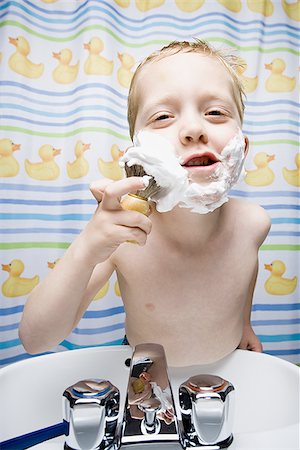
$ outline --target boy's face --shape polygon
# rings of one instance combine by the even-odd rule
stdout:
[[[191,181],[200,183],[210,179],[217,168],[219,156],[226,145],[241,126],[238,110],[235,101],[233,91],[233,81],[224,66],[215,57],[211,57],[198,53],[179,53],[154,62],[143,68],[137,81],[137,97],[138,111],[135,126],[135,133],[144,129],[160,134],[169,140],[174,146],[183,166],[188,172]]]

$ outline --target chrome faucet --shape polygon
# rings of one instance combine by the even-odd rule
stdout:
[[[116,432],[119,409],[119,390],[108,381],[100,379],[89,379],[80,381],[66,389],[63,394],[63,399],[64,421],[69,425],[69,431],[66,439],[64,449],[79,450],[107,449],[111,447],[117,437]]]
[[[172,392],[168,376],[166,359],[164,350],[162,346],[158,344],[139,344],[135,348],[132,358],[131,365],[126,404],[124,414],[124,428],[121,441],[122,445],[138,443],[155,442],[179,442],[179,438],[177,428],[177,423]]]
[[[182,383],[179,389],[179,400],[182,417],[183,439],[183,444],[184,448],[193,447],[220,449],[227,448],[233,441],[232,431],[233,415],[234,388],[232,384],[225,380],[215,375],[207,375],[203,374],[189,378],[186,382]]]
[[[64,420],[68,425],[69,431],[67,435],[64,448],[70,450],[95,450],[144,449],[146,443],[156,444],[157,448],[180,449],[198,448],[214,450],[226,448],[233,442],[232,432],[234,397],[234,388],[231,383],[215,375],[199,375],[191,377],[179,386],[179,409],[176,413],[171,386],[169,380],[164,348],[158,344],[140,344],[135,347],[131,360],[126,402],[123,417],[119,415],[120,395],[118,389],[107,380],[83,380],[67,388],[63,394],[64,406]]]

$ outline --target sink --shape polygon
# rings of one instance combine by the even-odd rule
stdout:
[[[31,358],[0,369],[0,448],[16,450],[25,448],[26,443],[31,442],[33,449],[54,450],[63,448],[64,436],[59,436],[62,432],[62,394],[65,388],[82,379],[89,378],[101,378],[108,379],[119,388],[121,395],[120,412],[124,408],[129,371],[125,363],[132,353],[130,346],[86,348]],[[272,449],[299,450],[299,368],[291,363],[269,355],[240,350],[236,350],[228,356],[213,364],[176,368],[168,368],[178,417],[180,415],[177,392],[180,384],[192,375],[203,373],[216,374],[232,382],[236,390],[235,401],[234,440],[229,450],[265,450]],[[168,449],[173,450],[182,448],[173,444],[161,446],[149,444],[134,446],[135,450],[145,449],[149,450]],[[31,438],[38,430],[42,430],[43,435],[54,438],[35,445]]]

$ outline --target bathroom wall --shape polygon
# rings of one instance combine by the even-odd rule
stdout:
[[[244,129],[250,140],[250,152],[246,163],[247,175],[231,194],[236,197],[248,198],[262,205],[272,217],[272,226],[269,236],[260,249],[260,267],[253,305],[253,325],[263,344],[265,352],[300,364],[299,303],[299,118],[299,0],[109,0],[34,0],[2,1],[0,5],[0,213],[1,221],[0,262],[2,266],[0,273],[0,364],[5,365],[28,357],[18,337],[18,325],[28,293],[46,275],[90,218],[95,208],[95,202],[89,191],[89,182],[104,176],[116,179],[124,177],[118,166],[119,155],[129,144],[126,116],[126,101],[129,83],[134,69],[144,56],[172,40],[205,38],[217,47],[230,48],[244,60],[246,67],[243,76],[248,95]],[[86,346],[120,344],[124,331],[124,313],[116,279],[115,275],[92,302],[78,326],[54,351],[73,349]],[[99,54],[98,64],[91,66],[90,54]],[[248,255],[240,254],[241,265]]]

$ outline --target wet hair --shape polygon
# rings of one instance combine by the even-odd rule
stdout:
[[[220,61],[228,72],[233,82],[233,91],[234,99],[236,103],[241,123],[243,122],[244,110],[245,108],[244,103],[245,93],[241,79],[239,77],[238,72],[243,66],[242,60],[228,51],[215,49],[207,42],[196,38],[195,41],[174,41],[159,50],[152,53],[139,64],[133,76],[129,90],[128,99],[128,120],[130,135],[133,139],[135,125],[138,109],[138,100],[137,83],[138,77],[142,70],[151,63],[173,55],[179,53],[185,52],[186,53],[190,52],[199,53],[215,58]]]

